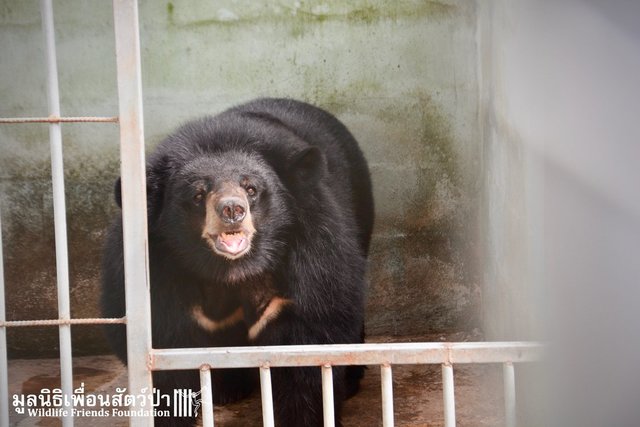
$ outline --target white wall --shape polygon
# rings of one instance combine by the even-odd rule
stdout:
[[[485,148],[487,259],[494,268],[485,276],[487,289],[498,298],[485,306],[485,321],[494,336],[538,334],[550,341],[549,383],[537,403],[537,419],[528,421],[530,425],[571,426],[625,426],[640,425],[640,265],[640,1],[563,0],[559,1],[502,0],[481,6],[479,40],[481,52],[482,116]],[[547,403],[550,413],[544,413],[542,403]],[[543,169],[536,174],[536,160]]]

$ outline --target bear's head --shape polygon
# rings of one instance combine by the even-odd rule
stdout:
[[[253,252],[263,252],[274,248],[264,248],[266,236],[272,241],[283,232],[291,221],[286,193],[273,169],[256,155],[237,151],[231,151],[198,156],[177,168],[164,182],[162,209],[157,215],[155,229],[172,241],[171,245],[186,245],[184,251],[192,255],[195,247],[203,246],[215,256],[228,261],[235,261],[248,256]]]
[[[284,134],[279,138],[272,134],[238,138],[239,130],[231,132],[235,139],[228,138],[229,132],[200,133],[191,128],[183,128],[162,143],[150,158],[147,169],[147,189],[150,238],[190,271],[201,277],[229,282],[237,282],[271,269],[284,259],[283,255],[291,241],[289,236],[297,221],[297,212],[311,197],[326,168],[323,154],[318,149]],[[121,204],[119,179],[116,185],[116,200]],[[207,129],[199,125],[198,131]]]

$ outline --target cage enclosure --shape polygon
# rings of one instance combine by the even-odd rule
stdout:
[[[545,230],[562,231],[571,221],[558,215],[549,205],[587,188],[593,173],[583,168],[578,160],[553,144],[561,135],[570,136],[581,115],[561,124],[558,119],[579,103],[575,100],[547,104],[550,90],[571,96],[583,86],[565,87],[564,73],[588,64],[588,55],[573,51],[573,63],[563,58],[564,17],[578,42],[591,46],[591,39],[579,31],[590,24],[607,40],[619,40],[606,19],[619,23],[622,33],[636,36],[615,6],[600,14],[578,1],[567,1],[555,8],[526,0],[483,2],[472,0],[412,1],[202,1],[174,0],[139,3],[139,14],[145,142],[148,151],[185,120],[216,113],[255,97],[286,97],[308,101],[336,115],[354,134],[368,160],[373,181],[376,215],[368,275],[366,331],[369,342],[538,340],[550,336],[545,328],[549,290],[552,279],[562,279],[562,268],[543,278]],[[56,0],[53,17],[61,117],[103,117],[105,123],[62,124],[71,318],[98,318],[100,260],[106,226],[116,210],[112,185],[120,173],[119,132],[115,117],[119,109],[113,9],[111,2]],[[59,314],[53,206],[52,172],[48,127],[40,123],[9,124],[0,125],[0,196],[6,320],[56,319]],[[1,117],[46,117],[52,114],[47,108],[47,69],[40,4],[35,1],[1,1],[0,6],[0,69]],[[43,326],[31,328],[6,328],[10,389],[24,393],[57,386],[56,361],[45,360],[37,370],[29,359],[50,359],[59,356],[58,330]],[[504,423],[501,368],[486,367],[457,371],[458,425],[495,425]],[[440,391],[443,380],[437,370],[409,368],[395,372],[396,420],[400,425],[442,425]],[[98,325],[74,325],[71,333],[76,380],[91,383],[94,390],[115,386],[125,373],[112,358]],[[369,372],[362,395],[346,405],[345,424],[376,425],[380,412],[365,416],[372,401],[379,405],[378,372]],[[598,192],[609,191],[625,215],[638,209],[610,176],[596,176]],[[527,395],[538,393],[540,384],[527,383],[519,412],[522,425],[535,425],[540,419]],[[233,411],[252,411],[250,402],[215,414],[231,425],[240,422]],[[543,172],[549,171],[564,187],[543,191]],[[615,73],[606,67],[585,76],[587,82]],[[561,286],[557,301],[569,301],[569,291]],[[26,418],[12,413],[11,424],[24,425]],[[569,208],[581,208],[582,200],[569,200]],[[622,215],[624,224],[637,225],[632,217]],[[543,124],[550,123],[560,132],[548,132]],[[593,48],[605,53],[606,47],[594,42]],[[566,178],[569,169],[580,179]],[[590,220],[578,224],[590,229]]]

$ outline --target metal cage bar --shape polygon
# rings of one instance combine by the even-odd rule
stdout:
[[[513,362],[534,362],[542,359],[544,348],[543,344],[528,342],[467,342],[463,343],[401,343],[353,344],[209,348],[155,349],[151,351],[151,370],[198,369],[204,362],[219,369],[260,367],[264,426],[272,426],[273,418],[270,371],[270,367],[287,367],[320,366],[322,374],[323,412],[325,425],[334,425],[332,366],[359,365],[380,365],[383,412],[383,423],[385,427],[393,425],[392,364],[441,364],[442,368],[444,413],[445,427],[454,427],[456,423],[453,364],[502,363],[505,371],[505,417],[508,426],[515,426],[515,378],[513,374]]]
[[[324,364],[321,369],[322,375],[322,387],[323,409],[324,427],[335,427],[335,416],[333,388],[333,375],[332,366],[328,364]]]
[[[126,324],[126,318],[87,318],[65,319],[47,319],[25,320],[10,321],[0,320],[0,327],[21,327],[44,326],[75,325],[85,325],[108,324]]]
[[[49,134],[51,149],[51,160],[53,195],[56,262],[58,310],[58,318],[67,321],[70,317],[68,253],[67,237],[66,210],[64,184],[64,171],[61,127],[60,123],[49,123]],[[47,69],[47,89],[48,109],[50,116],[60,116],[60,109],[57,66],[52,0],[41,0],[40,5],[45,46]],[[60,368],[61,388],[63,395],[67,396],[66,402],[70,402],[73,389],[73,378],[71,336],[71,328],[69,324],[60,324],[59,328]],[[65,415],[62,420],[64,427],[73,427],[73,417],[69,406],[67,404]]]
[[[146,188],[140,53],[138,15],[138,6],[135,0],[113,0],[115,33],[120,127],[120,142],[121,164],[125,288],[127,327],[127,338],[129,389],[131,393],[141,393],[145,389],[149,394],[152,389],[152,376],[147,362],[151,349],[151,326],[148,260]],[[152,416],[144,418],[140,417],[132,417],[129,424],[134,427],[153,425]]]
[[[71,319],[70,312],[68,249],[64,181],[64,168],[61,123],[82,123],[87,122],[110,123],[119,123],[119,117],[60,117],[60,107],[53,9],[52,0],[40,0],[40,7],[47,74],[47,98],[49,117],[0,118],[0,124],[39,123],[49,124],[54,215],[56,262],[56,284],[58,304],[58,319],[46,319],[11,321],[6,321],[4,269],[2,247],[2,233],[0,222],[0,425],[9,425],[8,367],[6,327],[58,326],[59,330],[61,391],[68,397],[65,401],[69,402],[73,389],[73,378],[71,332],[71,325],[90,324],[127,323],[125,318],[114,319],[96,318]],[[67,406],[67,410],[62,422],[65,427],[74,426],[72,413]]]
[[[453,368],[451,364],[446,363],[442,365],[443,392],[444,412],[444,427],[455,427],[456,423],[455,408],[455,400],[454,383]]]
[[[392,378],[392,369],[390,364],[383,364],[381,367],[381,381],[382,403],[382,409],[383,427],[393,427],[394,425],[393,391]]]
[[[262,404],[263,426],[266,427],[275,427],[272,390],[271,373],[269,365],[264,365],[260,367],[261,399]]]
[[[400,343],[305,345],[250,347],[155,349],[151,351],[151,370],[162,370],[198,369],[204,363],[220,368],[243,368],[258,367],[267,364],[271,367],[320,366],[329,363],[334,366],[339,365],[426,364],[533,362],[542,359],[543,346],[537,343],[521,342],[466,342],[462,343]]]
[[[7,350],[6,327],[4,324],[0,326],[0,425],[9,425],[9,404],[8,381],[8,367]],[[3,251],[1,211],[0,212],[0,320],[4,323],[6,319],[5,300],[4,262]]]
[[[200,369],[201,396],[202,408],[201,410],[202,416],[203,427],[214,427],[213,399],[212,394],[212,386],[211,371],[209,365],[203,365]]]
[[[0,118],[0,124],[25,123],[49,123],[51,146],[59,319],[6,321],[1,223],[0,230],[0,368],[0,425],[9,425],[9,412],[6,328],[26,326],[58,326],[60,331],[60,355],[62,391],[69,396],[72,391],[72,373],[71,324],[127,323],[129,390],[134,393],[152,389],[151,371],[169,369],[199,369],[202,389],[203,426],[214,426],[211,373],[210,365],[220,368],[260,367],[263,421],[266,427],[274,426],[273,396],[270,367],[317,366],[321,367],[324,426],[333,426],[335,422],[332,365],[381,365],[381,385],[384,427],[394,426],[392,364],[442,364],[445,427],[455,426],[455,401],[453,363],[503,363],[506,426],[515,427],[516,420],[514,363],[541,360],[542,346],[536,343],[511,342],[505,343],[413,343],[214,348],[172,349],[152,350],[151,335],[146,211],[146,190],[138,12],[137,0],[113,0],[118,83],[119,117],[60,117],[53,15],[51,0],[40,0],[47,59],[49,118]],[[68,258],[64,190],[64,174],[60,123],[100,122],[120,124],[123,221],[127,317],[118,319],[70,319]],[[151,426],[154,420],[150,417],[131,417],[130,426]],[[64,427],[74,425],[70,414],[62,420]]]
[[[67,117],[52,116],[44,118],[42,117],[20,118],[0,118],[0,124],[12,124],[35,123],[89,123],[93,122],[98,123],[118,123],[119,119],[118,117]]]
[[[515,376],[514,365],[510,362],[503,363],[503,384],[504,394],[505,416],[505,427],[516,427],[516,408],[515,385]]]

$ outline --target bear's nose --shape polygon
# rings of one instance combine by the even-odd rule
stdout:
[[[223,222],[231,224],[242,221],[246,214],[246,205],[245,201],[238,197],[233,196],[221,198],[216,209],[219,216]]]

